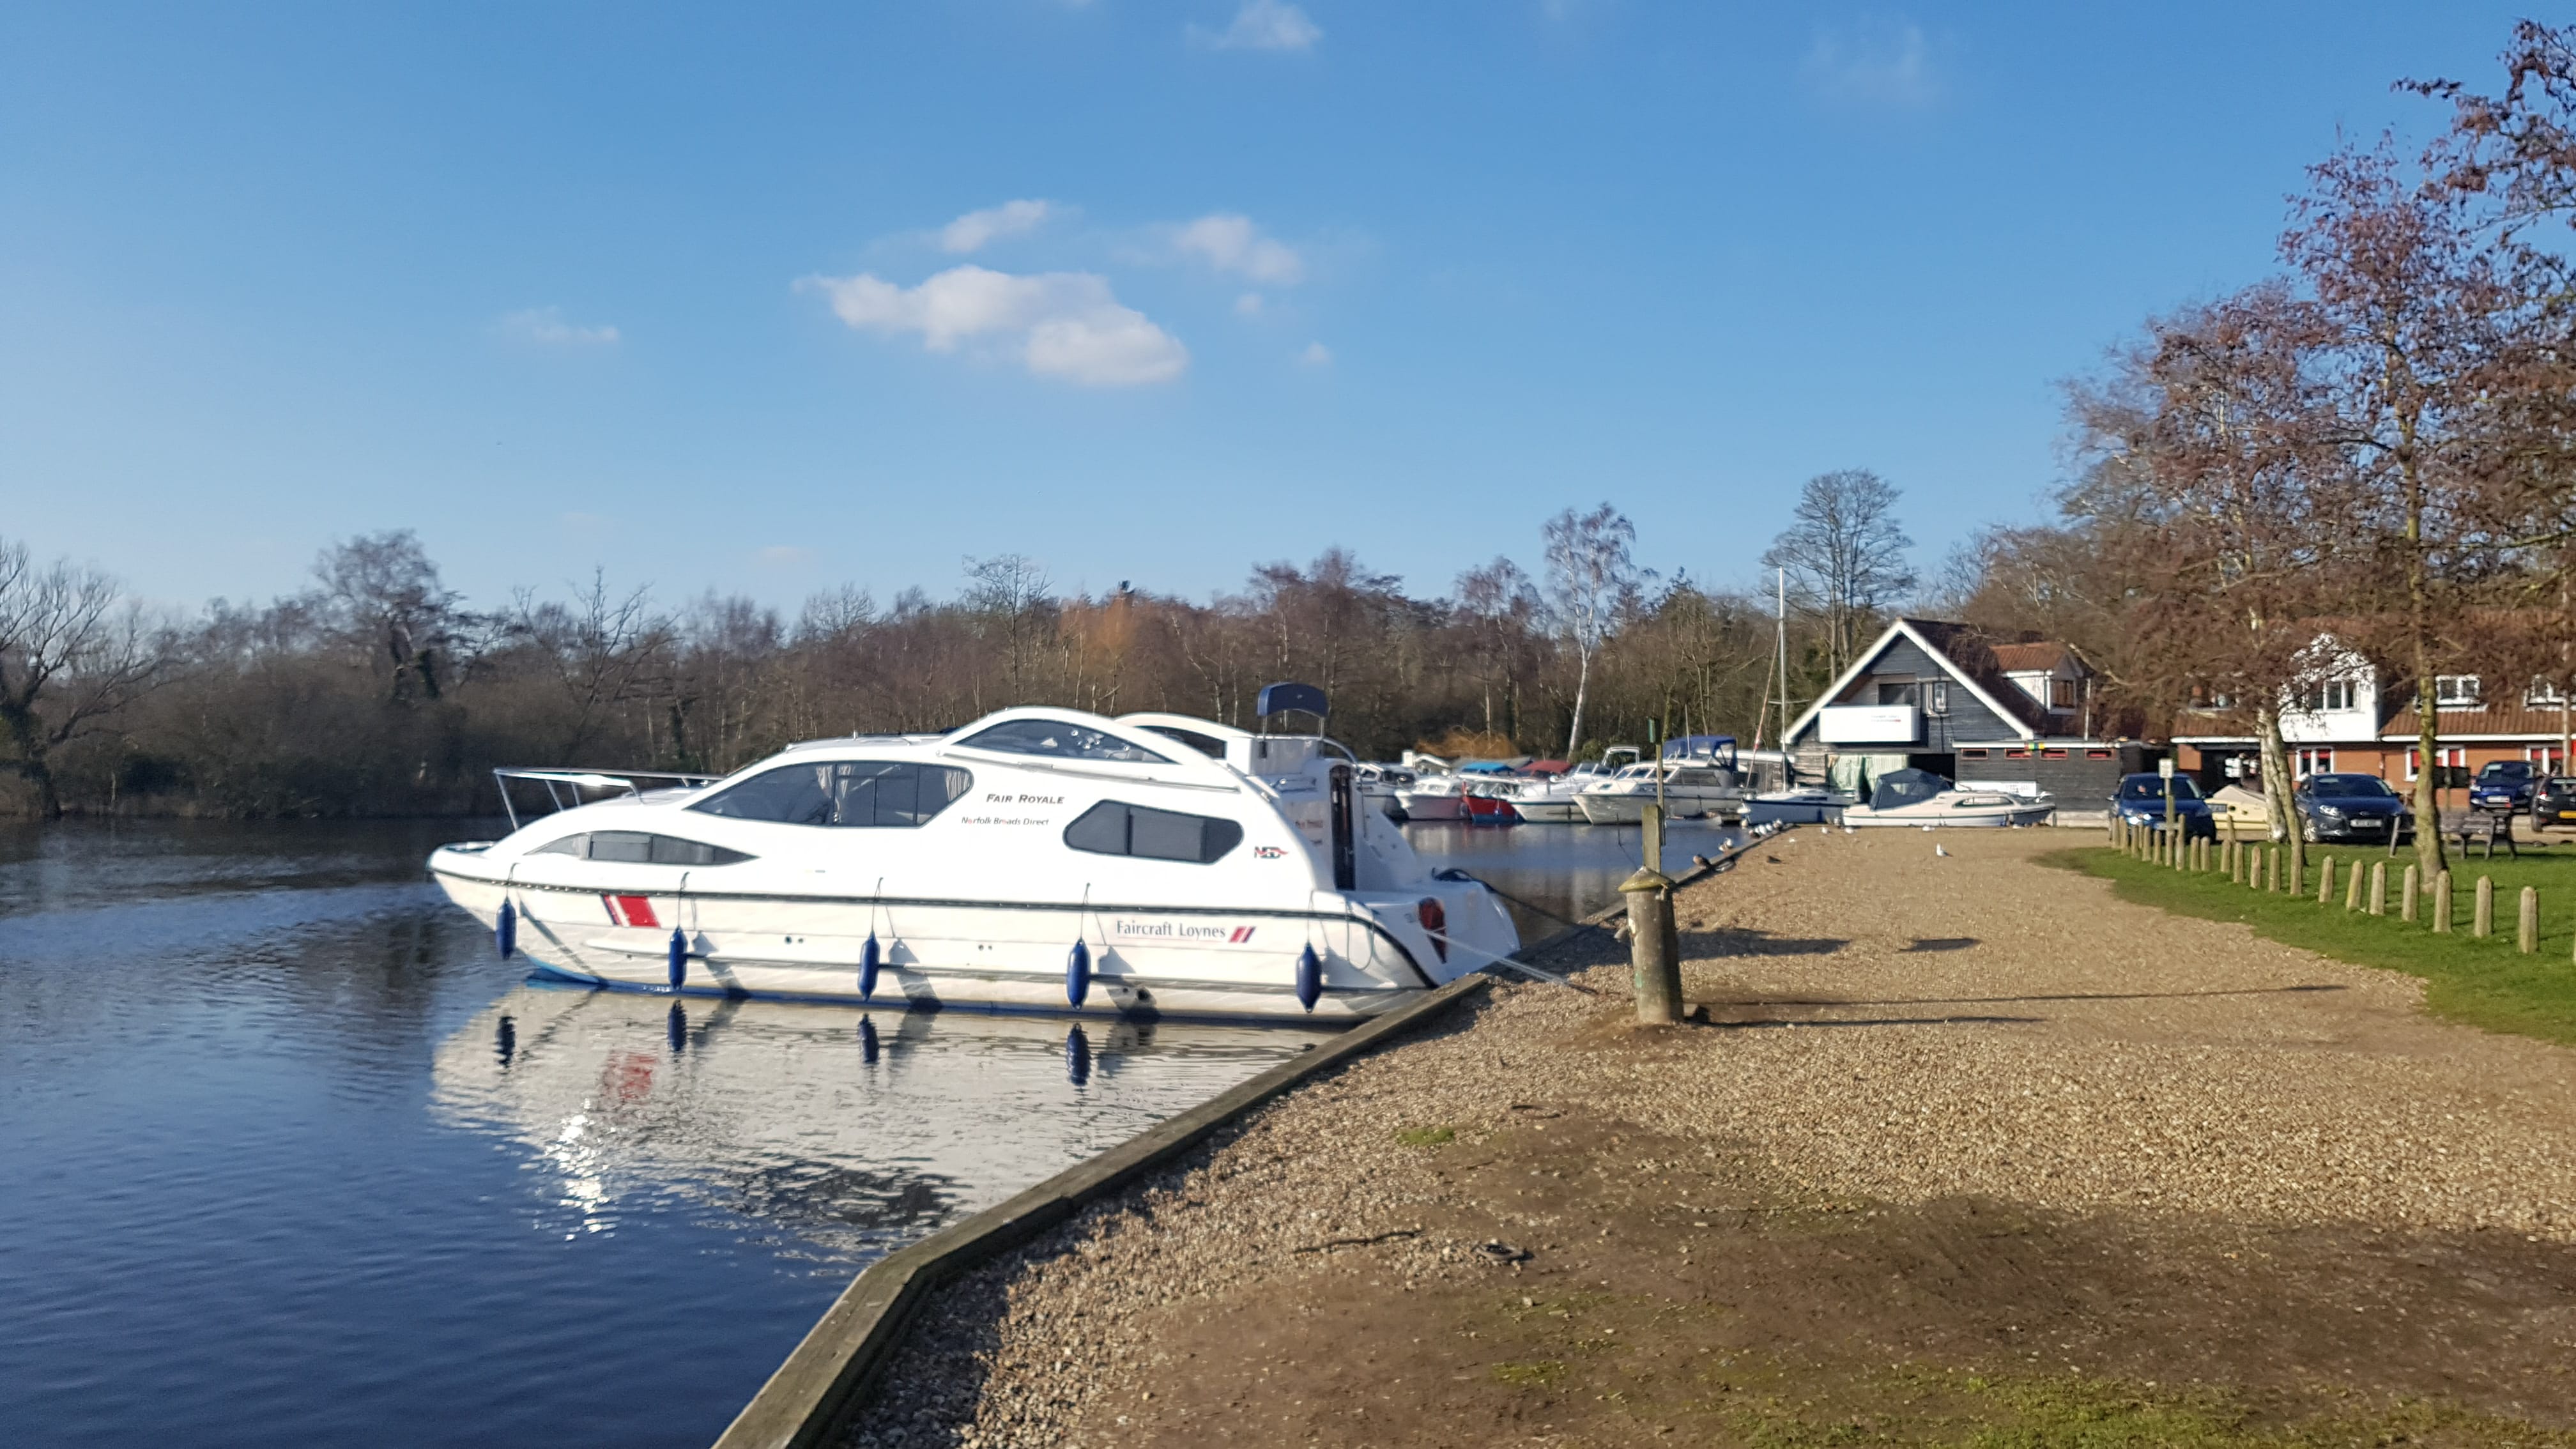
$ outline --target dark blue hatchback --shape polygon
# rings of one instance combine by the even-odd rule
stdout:
[[[2304,778],[2297,787],[2294,799],[2305,841],[2346,841],[2403,842],[2412,837],[2412,812],[2393,788],[2377,775],[2321,772]]]
[[[2170,786],[2173,819],[2188,837],[2216,838],[2216,823],[2209,804],[2201,794],[2196,781],[2187,776],[2166,777],[2153,773],[2135,773],[2122,777],[2111,807],[2131,826],[2161,826],[2167,818],[2167,791]]]

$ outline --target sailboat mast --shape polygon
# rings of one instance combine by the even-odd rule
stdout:
[[[1776,570],[1775,586],[1777,590],[1776,637],[1780,731],[1780,748],[1784,751],[1791,749],[1788,737],[1789,717],[1788,682],[1786,660],[1785,613],[1785,568]]]

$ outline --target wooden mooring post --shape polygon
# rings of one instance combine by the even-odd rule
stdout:
[[[2454,919],[2453,880],[2451,872],[2446,868],[2436,873],[2433,888],[2433,918],[2431,928],[2435,933],[2452,933]]]
[[[2535,887],[2524,886],[2519,894],[2517,949],[2523,954],[2535,954],[2538,947],[2539,923],[2538,895]]]
[[[2337,863],[2335,857],[2327,855],[2320,862],[2318,901],[2321,906],[2330,905],[2335,891]]]
[[[2348,913],[2355,913],[2361,910],[2365,874],[2361,861],[2355,860],[2349,871],[2344,906]]]
[[[2492,877],[2480,876],[2476,882],[2473,908],[2472,935],[2478,939],[2492,936],[2494,921],[2494,890]]]
[[[2419,919],[2421,891],[2420,864],[2408,863],[2403,872],[2403,898],[2400,912],[2402,921],[2412,922]]]
[[[1643,810],[1642,834],[1645,845],[1645,864],[1619,887],[1626,896],[1631,930],[1632,980],[1638,1022],[1652,1026],[1680,1022],[1683,1010],[1679,944],[1671,894],[1674,882],[1661,872],[1662,809],[1649,803]]]
[[[2367,905],[2367,913],[2372,916],[2384,916],[2386,901],[2386,861],[2374,861],[2370,871]]]

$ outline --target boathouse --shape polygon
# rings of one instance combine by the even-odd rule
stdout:
[[[2035,638],[1995,639],[1967,624],[1901,616],[1790,726],[1786,745],[1794,752],[1821,746],[1832,758],[1832,778],[1845,788],[1898,768],[1923,768],[1962,782],[2047,794],[2075,810],[2109,798],[2124,770],[2149,767],[2144,746],[2094,737],[2091,671],[2071,646]]]

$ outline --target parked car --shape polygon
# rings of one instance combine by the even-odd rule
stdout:
[[[2173,817],[2187,837],[2217,838],[2216,824],[2209,802],[2201,795],[2197,782],[2188,776],[2167,777],[2154,773],[2136,773],[2123,776],[2110,806],[2131,826],[2161,826],[2167,817],[2167,790],[2170,785]]]
[[[2413,813],[2392,786],[2376,775],[2323,773],[2306,776],[2295,789],[2293,802],[2300,819],[2303,839],[2309,842],[2338,841],[2389,842],[2393,836],[2400,844],[2413,838]]]
[[[2529,761],[2495,761],[2486,764],[2470,784],[2469,797],[2471,808],[2509,814],[2532,808],[2536,784],[2534,767]]]
[[[2532,826],[2536,832],[2558,824],[2576,825],[2576,778],[2552,775],[2536,785],[2531,805]]]

